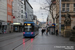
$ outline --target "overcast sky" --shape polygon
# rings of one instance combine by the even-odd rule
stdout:
[[[42,22],[42,21],[46,21],[48,15],[48,11],[46,10],[41,10],[40,7],[43,7],[48,6],[47,2],[44,0],[29,0],[30,3],[33,8],[34,15],[36,15],[38,19],[38,20]]]

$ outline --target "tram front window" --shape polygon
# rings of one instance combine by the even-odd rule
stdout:
[[[27,32],[33,32],[33,27],[34,29],[33,25],[25,25],[24,27],[24,31]]]

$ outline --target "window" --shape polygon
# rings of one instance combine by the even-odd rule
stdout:
[[[62,4],[62,11],[65,12],[65,4]]]
[[[74,13],[75,11],[75,3],[74,5]]]
[[[21,13],[23,13],[23,10],[21,10]]]
[[[29,32],[33,32],[34,31],[33,27],[34,28],[33,24],[29,25],[26,24],[24,27],[24,31]],[[35,30],[36,30],[36,29],[35,28]]]
[[[75,0],[73,0],[74,1],[75,3]]]
[[[69,4],[67,4],[67,7],[69,7]]]
[[[65,10],[65,8],[62,8],[63,13]]]
[[[69,0],[62,0],[63,2],[67,1],[71,1]]]
[[[23,5],[21,5],[21,8],[23,8]]]
[[[65,7],[65,4],[62,4],[62,7]]]
[[[21,18],[23,18],[23,15],[21,15]]]
[[[69,11],[69,4],[66,4],[66,11],[70,12]]]

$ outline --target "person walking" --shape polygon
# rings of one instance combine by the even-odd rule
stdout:
[[[42,36],[45,31],[45,29],[43,27],[41,31],[42,32]]]
[[[56,37],[58,34],[58,28],[56,31]]]
[[[46,35],[48,35],[48,27],[46,30]]]

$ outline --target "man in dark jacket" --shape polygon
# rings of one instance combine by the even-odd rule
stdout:
[[[56,31],[56,37],[58,34],[58,28]]]
[[[43,27],[41,31],[42,32],[42,36],[45,31],[45,29]]]
[[[49,27],[47,27],[46,31],[46,35],[48,35],[49,29]]]

